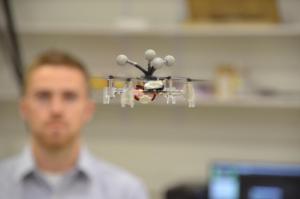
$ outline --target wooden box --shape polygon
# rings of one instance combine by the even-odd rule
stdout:
[[[189,17],[188,21],[195,22],[249,22],[275,23],[279,22],[279,15],[276,0],[187,0],[189,9]]]

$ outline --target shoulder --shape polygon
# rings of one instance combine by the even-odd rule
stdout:
[[[15,157],[11,157],[13,158],[3,159],[5,160],[0,160],[0,192],[3,192],[3,190],[7,190],[12,184],[13,182],[13,178],[16,171],[17,164],[17,158]]]
[[[5,158],[7,159],[0,160],[0,177],[1,175],[0,179],[5,175],[7,175],[12,174],[15,169],[17,164],[17,159],[19,158],[15,157],[11,157],[9,158]]]
[[[125,198],[137,198],[143,199],[147,198],[146,188],[141,179],[134,175],[128,171],[115,165],[110,163],[103,160],[97,159],[95,164],[96,168],[96,173],[97,175],[95,176],[97,181],[101,181],[103,184],[103,180],[104,180],[108,191],[109,190],[111,189],[108,187],[112,187],[112,191],[116,191],[123,195],[124,196],[129,196]]]

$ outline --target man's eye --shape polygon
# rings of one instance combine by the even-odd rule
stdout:
[[[40,101],[48,101],[49,100],[51,96],[50,97],[50,93],[46,92],[40,92],[36,94],[36,98]]]
[[[64,99],[68,101],[74,101],[78,98],[77,94],[69,92],[70,93],[65,93],[64,95]]]

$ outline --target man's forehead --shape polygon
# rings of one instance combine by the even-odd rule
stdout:
[[[72,68],[60,66],[60,67],[53,66],[49,65],[50,66],[46,65],[45,66],[38,68],[31,72],[30,76],[28,78],[28,87],[44,87],[48,86],[60,88],[69,87],[76,87],[85,86],[85,79],[83,75],[79,70]]]
[[[67,77],[68,76],[79,76],[83,78],[84,75],[81,73],[79,69],[73,68],[66,65],[43,65],[35,69],[31,72],[31,76],[50,76],[54,77],[54,76],[58,77],[63,76]]]

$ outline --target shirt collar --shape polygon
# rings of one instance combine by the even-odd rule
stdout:
[[[25,177],[33,173],[38,170],[30,147],[25,147],[25,148],[22,152],[17,160],[16,170],[15,174],[15,178],[18,182],[22,181]],[[91,180],[92,179],[94,175],[93,174],[94,169],[93,165],[95,165],[95,160],[93,156],[92,156],[87,148],[83,147],[80,151],[78,161],[75,167],[75,171],[81,172],[83,174],[89,179]]]
[[[87,148],[83,147],[82,148],[80,151],[79,158],[77,164],[77,169],[81,172],[87,177],[91,180],[93,178],[95,169],[94,166],[96,162],[95,163],[95,159],[92,155]]]
[[[16,170],[15,175],[15,177],[17,181],[21,181],[23,178],[31,173],[35,170],[35,166],[33,158],[31,151],[29,147],[26,147],[22,152],[17,160]]]

